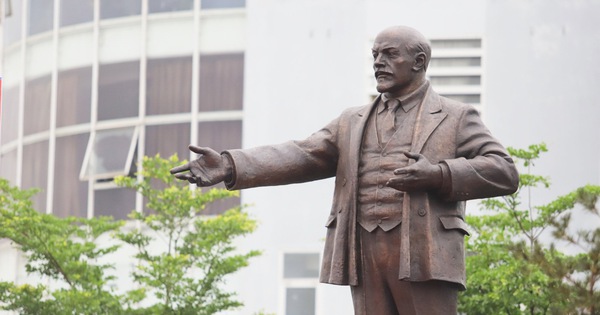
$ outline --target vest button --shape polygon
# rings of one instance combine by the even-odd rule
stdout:
[[[418,210],[418,215],[422,217],[426,215],[426,210],[422,208]]]

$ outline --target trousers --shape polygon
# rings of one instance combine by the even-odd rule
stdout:
[[[355,311],[355,315],[457,315],[458,286],[450,282],[433,280],[421,282],[402,281],[398,279],[400,259],[399,255],[400,243],[400,225],[386,232],[379,228],[369,232],[358,225],[359,233],[359,247],[361,259],[359,269],[359,285],[350,287]]]

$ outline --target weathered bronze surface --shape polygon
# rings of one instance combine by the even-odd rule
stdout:
[[[304,140],[240,150],[230,150],[220,153],[211,149],[190,145],[190,150],[200,155],[198,159],[170,170],[178,178],[203,187],[225,182],[229,190],[304,182],[336,176],[333,205],[327,224],[327,234],[320,277],[321,282],[351,286],[355,315],[456,314],[457,291],[465,289],[464,239],[467,229],[464,219],[465,200],[511,194],[518,188],[518,175],[513,162],[503,146],[492,136],[473,107],[441,96],[431,89],[425,75],[431,53],[429,42],[416,30],[403,26],[393,26],[379,33],[373,45],[374,69],[379,96],[373,103],[348,109],[322,129]]]

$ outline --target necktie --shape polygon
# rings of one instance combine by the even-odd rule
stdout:
[[[395,122],[396,120],[396,112],[400,106],[400,102],[396,99],[391,99],[386,102],[387,111],[384,118],[382,122],[381,130],[382,138],[382,143],[387,143],[394,134],[396,130]]]

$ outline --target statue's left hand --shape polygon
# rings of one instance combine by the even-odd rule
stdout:
[[[187,181],[198,186],[211,186],[219,183],[231,177],[232,169],[229,160],[211,148],[205,147],[199,147],[191,145],[190,144],[189,149],[200,156],[197,159],[183,165],[174,168],[170,170],[171,174],[174,174],[176,178]]]
[[[439,189],[442,184],[442,171],[440,166],[432,164],[426,157],[421,154],[410,152],[405,152],[404,155],[416,161],[416,162],[408,166],[394,170],[394,177],[390,178],[386,184],[387,186],[400,191],[425,191]]]

